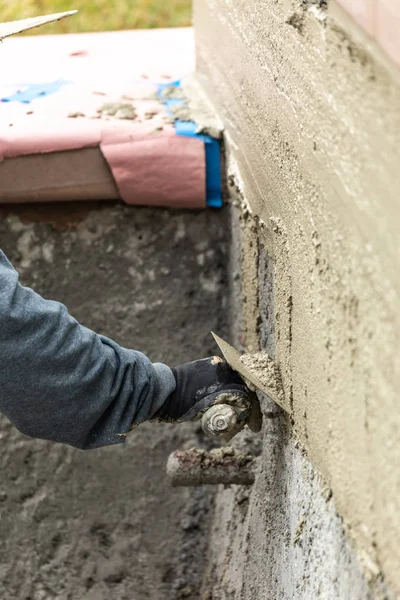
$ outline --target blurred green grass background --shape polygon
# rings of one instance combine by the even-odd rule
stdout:
[[[31,34],[42,34],[113,30],[147,28],[187,26],[191,24],[191,0],[113,0],[87,0],[83,1],[65,0],[0,0],[0,22],[3,22],[70,10],[75,9],[79,10],[78,14],[56,23],[32,30]]]

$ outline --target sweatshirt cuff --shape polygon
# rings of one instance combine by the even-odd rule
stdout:
[[[157,404],[159,405],[157,409],[163,404],[168,397],[176,388],[176,381],[172,371],[168,366],[162,363],[153,363],[153,367],[155,371],[157,378],[158,383]]]

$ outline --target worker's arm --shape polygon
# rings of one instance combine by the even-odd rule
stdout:
[[[60,303],[46,300],[30,289],[20,285],[17,273],[0,250],[0,410],[24,433],[31,436],[62,442],[81,448],[91,448],[120,442],[133,424],[150,419],[174,390],[176,385],[172,371],[164,364],[152,364],[142,353],[123,348],[111,340],[82,326],[68,314],[67,309]]]
[[[146,356],[139,352],[123,348],[113,341],[82,326],[68,314],[66,307],[59,303],[46,300],[30,289],[19,285],[18,274],[0,250],[0,410],[24,433],[31,436],[65,443],[81,448],[92,448],[121,442],[133,425],[149,420],[173,422],[188,420],[203,412],[214,403],[221,392],[245,395],[251,394],[238,375],[234,373],[224,361],[211,358],[184,364],[172,369],[163,364],[152,364]]]

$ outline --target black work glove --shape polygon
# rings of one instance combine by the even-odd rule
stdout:
[[[163,405],[153,416],[152,420],[168,422],[182,422],[198,418],[213,405],[219,403],[225,403],[241,407],[241,419],[254,431],[259,431],[261,424],[261,414],[258,399],[255,393],[250,390],[239,375],[229,366],[227,362],[219,357],[215,356],[208,358],[186,363],[172,369],[176,382],[176,388]]]

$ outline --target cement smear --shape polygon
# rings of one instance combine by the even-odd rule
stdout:
[[[101,116],[112,116],[117,119],[128,120],[134,120],[137,116],[135,108],[131,103],[125,103],[115,102],[113,103],[106,103],[101,106],[97,111]]]
[[[260,384],[259,388],[271,397],[276,403],[285,408],[284,396],[281,378],[279,371],[275,363],[269,355],[265,352],[258,352],[260,353],[249,354],[245,354],[240,357],[240,360],[249,372],[256,377]]]
[[[217,139],[221,138],[223,129],[221,121],[217,117],[214,109],[212,105],[208,100],[196,79],[195,75],[190,75],[182,79],[180,87],[172,86],[168,86],[163,89],[161,94],[164,99],[173,99],[182,101],[179,104],[170,106],[168,110],[173,114],[170,120],[174,121],[176,119],[188,122],[188,121],[196,123],[196,132],[206,134]]]
[[[400,594],[399,559],[400,504],[399,483],[400,466],[399,343],[398,210],[400,126],[400,78],[353,23],[335,11],[336,2],[318,5],[293,0],[231,3],[220,0],[194,0],[199,75],[216,103],[227,130],[226,144],[240,170],[241,190],[250,207],[250,215],[242,218],[246,238],[242,243],[244,308],[242,332],[246,352],[258,352],[261,337],[258,330],[263,318],[259,297],[261,242],[267,250],[272,264],[276,355],[293,426],[312,460],[332,489],[336,508],[344,520],[349,535],[356,542],[357,556],[372,584],[384,577],[395,594]],[[265,231],[257,230],[256,216],[265,225]]]

